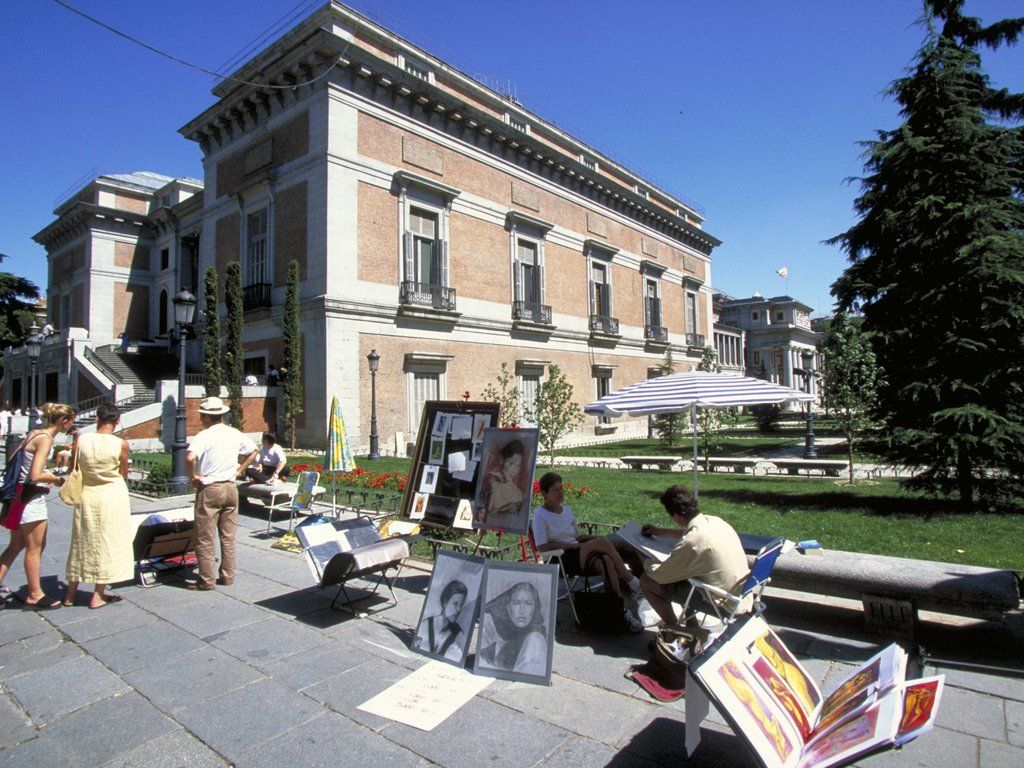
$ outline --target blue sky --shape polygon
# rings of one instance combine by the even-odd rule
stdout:
[[[771,3],[710,0],[431,0],[378,0],[354,3],[396,31],[471,74],[511,83],[523,105],[705,209],[707,230],[725,242],[713,254],[713,287],[736,296],[790,294],[821,311],[830,307],[829,287],[845,266],[845,256],[821,242],[854,222],[851,204],[857,190],[843,181],[862,172],[860,141],[899,123],[896,107],[881,92],[909,64],[923,37],[918,0],[779,0]],[[212,103],[213,78],[157,56],[83,20],[49,0],[0,3],[0,68],[4,73],[4,108],[0,113],[0,252],[12,256],[1,268],[46,284],[45,253],[30,237],[51,221],[55,199],[94,167],[105,173],[141,170],[201,177],[200,150],[176,130]],[[174,55],[216,72],[276,23],[298,9],[317,5],[303,0],[67,0],[81,10]],[[983,56],[995,84],[1024,91],[1024,47]],[[986,22],[1024,13],[1021,0],[967,0],[966,11]],[[788,284],[775,273],[787,265]]]

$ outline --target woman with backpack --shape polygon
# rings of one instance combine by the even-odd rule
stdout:
[[[11,531],[10,544],[0,556],[0,583],[4,579],[11,565],[21,552],[25,551],[24,564],[28,586],[24,607],[31,610],[51,610],[61,607],[61,601],[48,598],[40,584],[40,560],[46,541],[47,515],[46,495],[51,487],[63,484],[63,478],[45,468],[57,433],[66,433],[73,428],[75,411],[67,405],[58,403],[47,403],[41,408],[46,427],[30,432],[19,448],[24,453],[21,471],[13,499],[3,520],[3,526]]]

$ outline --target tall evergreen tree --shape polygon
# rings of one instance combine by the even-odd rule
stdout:
[[[220,323],[218,305],[218,279],[215,267],[209,267],[205,273],[204,278],[204,331],[203,335],[204,357],[204,383],[206,396],[220,396],[222,381]]]
[[[832,288],[841,310],[860,309],[886,382],[879,392],[878,415],[885,420],[892,459],[900,464],[925,466],[920,483],[933,490],[958,493],[962,506],[972,507],[979,487],[983,495],[1020,480],[1024,459],[1024,95],[993,88],[982,69],[979,49],[1015,43],[1024,31],[1024,17],[986,25],[962,14],[963,0],[926,0],[922,24],[928,33],[909,73],[892,84],[888,91],[902,106],[902,124],[867,144],[866,172],[855,207],[861,218],[851,229],[829,241],[844,248],[852,263]]]
[[[26,278],[6,272],[0,272],[0,348],[19,345],[25,340],[33,320],[32,308],[40,296],[38,287]],[[8,257],[4,254],[0,254],[0,263]]]
[[[244,363],[244,352],[242,344],[243,295],[242,290],[241,267],[238,261],[228,263],[225,279],[226,334],[224,354],[225,376],[228,392],[231,424],[239,429],[243,429],[242,390]]]
[[[296,446],[296,418],[303,410],[303,392],[301,366],[302,362],[302,345],[299,297],[300,269],[297,260],[291,260],[288,266],[286,285],[283,334],[284,356],[287,372],[284,382],[284,414],[289,433],[290,446],[293,450]]]

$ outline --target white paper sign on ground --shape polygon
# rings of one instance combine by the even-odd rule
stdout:
[[[441,661],[431,661],[371,699],[356,707],[360,710],[403,723],[424,731],[430,731],[445,720],[490,684],[493,678],[478,676]]]

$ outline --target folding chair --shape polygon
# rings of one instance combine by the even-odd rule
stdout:
[[[288,531],[291,531],[294,519],[297,515],[308,515],[313,513],[312,507],[315,496],[314,492],[319,480],[319,473],[314,471],[305,471],[299,474],[295,493],[289,501],[283,503],[268,505],[267,510],[268,517],[267,534],[271,531],[273,515],[275,511],[288,511],[289,515]]]
[[[567,567],[562,558],[564,550],[557,550],[537,551],[531,523],[528,533],[531,550],[536,552],[545,563],[556,564],[565,590],[564,595],[560,587],[557,600],[568,599],[575,621],[579,625],[579,619],[572,596],[579,584],[580,580],[589,578],[580,570]],[[600,584],[591,586],[600,588]]]
[[[357,518],[353,520],[325,522],[334,534],[331,539],[323,544],[306,547],[304,551],[320,589],[337,585],[338,590],[331,605],[331,609],[341,609],[356,614],[354,605],[377,594],[381,585],[385,586],[392,597],[386,609],[398,604],[393,587],[410,552],[410,543],[420,536],[382,538],[372,522],[364,518]],[[349,582],[357,579],[375,584],[365,596],[352,598],[347,589]],[[306,530],[301,525],[297,531]]]
[[[157,572],[175,569],[186,566],[186,555],[194,553],[197,534],[193,520],[186,521],[166,522],[139,526],[133,541],[133,548],[139,586],[147,587],[155,586]]]
[[[737,614],[750,597],[753,612],[758,615],[764,611],[765,606],[762,600],[764,590],[770,581],[770,576],[775,563],[781,553],[785,541],[784,537],[777,537],[766,544],[758,551],[748,576],[739,594],[731,593],[697,579],[689,579],[690,588],[682,610],[682,621],[692,618],[696,619],[701,629],[706,629],[710,635],[717,635],[735,620]],[[706,608],[710,608],[710,613],[690,608],[695,594],[699,594]],[[713,618],[716,624],[709,630],[704,624]]]

